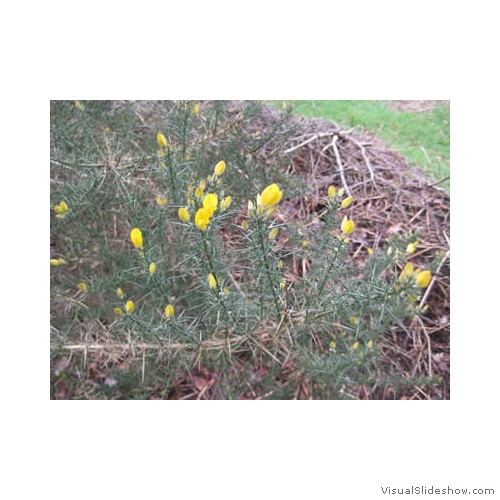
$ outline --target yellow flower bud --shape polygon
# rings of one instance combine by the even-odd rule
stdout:
[[[374,253],[372,248],[367,248],[367,252],[369,255],[373,255],[373,253]]]
[[[121,299],[123,298],[124,294],[121,288],[117,288],[117,291],[116,292],[118,297]]]
[[[223,292],[223,293],[225,296],[229,295],[230,291],[228,287],[224,287]]]
[[[250,200],[248,200],[248,208],[247,212],[248,216],[251,216],[253,213],[255,209],[254,203]]]
[[[190,215],[188,211],[185,207],[181,207],[178,211],[178,215],[182,222],[189,222],[190,220]]]
[[[54,206],[54,210],[56,213],[61,215],[66,213],[67,211],[68,213],[68,206],[65,201],[61,201],[59,204]]]
[[[330,349],[335,349],[336,345],[335,341],[331,341],[329,345]]]
[[[337,195],[340,199],[344,194],[344,188],[343,188],[339,189],[339,190],[337,194]]]
[[[282,198],[283,194],[278,185],[276,184],[272,184],[265,188],[261,195],[261,202],[263,206],[269,207],[274,205],[280,202]]]
[[[64,259],[60,258],[58,259],[50,259],[50,266],[52,267],[56,266],[55,267],[62,265],[67,264],[67,263]]]
[[[278,234],[278,230],[277,226],[270,231],[268,238],[269,240],[273,240]]]
[[[422,288],[426,288],[429,284],[431,279],[431,272],[427,270],[419,273],[416,279],[416,283],[418,287]]]
[[[286,286],[286,282],[284,281],[283,280],[280,284],[280,289],[284,289]]]
[[[354,231],[355,225],[354,221],[352,220],[348,220],[345,216],[341,224],[341,229],[343,233],[347,235],[352,233]]]
[[[156,264],[153,262],[152,261],[149,265],[149,272],[152,277],[156,272]]]
[[[332,185],[333,186],[329,186],[328,191],[328,197],[332,199],[335,197],[336,191],[335,187]]]
[[[225,210],[229,208],[232,202],[232,197],[230,196],[226,196],[221,202],[220,206],[221,210]]]
[[[122,315],[123,314],[123,310],[121,308],[117,307],[114,308],[114,313],[118,315]]]
[[[343,200],[341,204],[342,209],[343,208],[347,208],[353,203],[354,199],[354,197],[353,196],[349,196],[349,197]]]
[[[126,310],[129,314],[133,312],[135,308],[135,305],[133,301],[131,300],[130,300],[126,302],[125,307]]]
[[[349,318],[349,322],[354,325],[358,324],[358,321],[356,317],[352,316]]]
[[[220,176],[224,173],[226,169],[226,165],[225,161],[222,161],[218,162],[214,169],[214,174],[218,176]]]
[[[168,202],[168,198],[167,197],[163,197],[159,195],[155,198],[156,203],[161,207],[162,207]]]
[[[169,318],[173,316],[174,316],[175,312],[174,306],[170,304],[168,304],[165,308],[165,315],[168,319]]]
[[[374,348],[373,347],[373,340],[371,340],[367,343],[367,347],[370,349]]]
[[[412,276],[414,271],[414,267],[412,263],[410,262],[408,262],[405,266],[403,270],[404,274],[409,278]]]
[[[78,287],[80,291],[85,291],[87,288],[86,284],[84,282],[80,282],[82,283],[79,283]]]
[[[415,252],[416,248],[416,243],[411,243],[407,245],[406,252],[409,254],[413,254]]]
[[[211,272],[208,276],[208,282],[211,289],[215,289],[217,285],[217,282],[215,277]]]
[[[199,187],[195,189],[195,196],[200,199],[203,197],[204,192],[203,188]]]
[[[310,243],[308,240],[303,240],[302,243],[302,247],[305,248],[309,247]]]
[[[268,218],[272,217],[272,216],[274,213],[276,209],[275,207],[273,207],[269,208],[266,212],[266,217]]]
[[[279,260],[277,264],[278,269],[279,268],[281,268],[285,265],[284,264],[282,260]]]
[[[359,342],[357,340],[356,342],[352,344],[351,349],[354,350],[358,349],[359,346]]]
[[[133,228],[130,233],[130,237],[131,241],[134,246],[134,247],[139,249],[142,248],[143,244],[143,237],[141,231],[137,228]]]
[[[80,102],[82,101],[76,100],[75,102],[75,106],[79,111],[83,111],[85,108],[85,106]]]
[[[207,183],[206,179],[202,179],[199,184],[199,186],[203,191],[206,187]]]
[[[245,220],[242,222],[242,226],[243,230],[247,231],[249,228],[249,224],[247,220]]]
[[[198,103],[194,104],[192,111],[193,116],[198,116],[200,108],[200,104]]]
[[[167,142],[166,138],[162,133],[158,132],[157,137],[157,142],[160,147],[166,148],[168,143]]]

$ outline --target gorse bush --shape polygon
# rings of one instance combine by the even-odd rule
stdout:
[[[235,398],[245,394],[284,398],[293,397],[297,380],[307,380],[314,388],[313,398],[352,398],[357,386],[406,385],[412,381],[384,360],[384,349],[391,344],[390,330],[406,318],[426,314],[420,300],[430,282],[436,263],[429,263],[429,269],[417,269],[406,260],[418,247],[418,234],[393,237],[384,247],[353,257],[350,240],[356,233],[355,207],[358,200],[332,185],[325,194],[320,226],[306,237],[300,226],[284,216],[280,209],[287,201],[308,191],[302,179],[285,172],[286,156],[277,155],[273,165],[262,152],[274,148],[277,152],[293,130],[289,115],[283,114],[271,131],[248,132],[250,124],[258,123],[262,105],[251,102],[234,112],[227,103],[169,102],[165,103],[57,102],[51,106],[51,242],[52,350],[54,358],[73,344],[76,363],[86,364],[87,349],[113,353],[111,367],[126,353],[143,363],[141,376],[131,385],[129,374],[115,372],[121,396],[134,397],[130,391],[161,373],[165,396],[183,374],[203,369],[218,373],[218,397]],[[104,387],[101,396],[114,397],[113,391]],[[418,380],[418,384],[433,383],[433,379]]]

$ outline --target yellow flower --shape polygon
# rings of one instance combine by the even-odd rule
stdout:
[[[203,208],[204,208],[210,211],[210,215],[211,217],[216,210],[218,205],[218,195],[214,193],[209,193],[204,197],[202,202]]]
[[[232,197],[229,195],[222,200],[220,206],[221,210],[225,210],[229,208],[232,202]]]
[[[341,224],[341,229],[343,233],[347,235],[352,233],[354,231],[355,225],[354,221],[352,220],[348,220],[345,216]]]
[[[336,345],[337,344],[333,341],[331,341],[329,345],[331,349],[335,349]]]
[[[85,291],[87,288],[86,284],[84,282],[80,282],[82,283],[79,283],[78,287],[80,291]]]
[[[153,262],[152,261],[149,265],[149,272],[151,276],[155,274],[156,272],[156,264]]]
[[[243,230],[247,231],[249,228],[249,224],[247,220],[245,220],[242,222],[242,226]]]
[[[283,194],[277,184],[272,184],[265,188],[261,195],[261,200],[262,205],[269,207],[275,205],[281,201]]]
[[[208,282],[211,289],[215,289],[217,285],[217,282],[215,277],[211,272],[208,276]]]
[[[50,265],[51,267],[56,266],[56,267],[62,265],[63,265],[67,263],[64,259],[60,258],[58,259],[50,259]]]
[[[201,208],[196,212],[195,219],[195,223],[197,227],[204,231],[207,230],[207,227],[210,222],[210,219],[212,215],[212,213],[209,209],[205,208]]]
[[[328,197],[333,199],[335,197],[336,191],[335,187],[332,185],[333,186],[329,186],[328,191]]]
[[[406,251],[407,253],[412,254],[415,252],[416,247],[416,243],[411,243],[407,245]]]
[[[278,234],[278,230],[277,226],[270,231],[268,238],[269,240],[273,240]]]
[[[82,105],[81,101],[77,100],[75,102],[75,106],[78,110],[83,111],[85,108],[83,104]]]
[[[114,308],[114,313],[118,315],[122,315],[123,314],[123,310],[121,308],[117,307]]]
[[[358,322],[357,318],[353,316],[352,315],[349,319],[350,323],[354,325],[356,325]]]
[[[134,247],[139,249],[142,248],[143,244],[143,237],[141,231],[137,228],[133,228],[130,233],[130,237],[131,241],[134,246]]]
[[[192,111],[193,116],[198,116],[200,108],[200,104],[198,103],[197,103],[193,106]]]
[[[128,300],[125,305],[125,310],[126,308],[127,313],[132,313],[134,310],[135,309],[135,305],[133,301],[132,300]]]
[[[65,201],[61,201],[57,206],[56,204],[53,208],[56,213],[56,218],[60,219],[64,218],[69,209],[68,210],[68,206]]]
[[[117,296],[121,299],[122,299],[124,295],[123,290],[121,288],[117,288],[117,292],[116,290]]]
[[[175,312],[174,306],[170,304],[168,304],[165,308],[165,315],[168,319],[169,318],[173,316],[174,316]]]
[[[347,208],[353,203],[354,199],[354,197],[353,196],[349,196],[349,197],[343,200],[341,204],[342,209],[343,208]]]
[[[359,345],[359,342],[356,341],[353,345],[352,343],[351,349],[354,350],[358,349]]]
[[[157,142],[160,147],[166,148],[168,143],[166,138],[162,133],[158,132],[157,137]]]
[[[429,284],[431,279],[431,272],[427,270],[419,273],[416,279],[416,283],[418,287],[422,288],[426,288]]]
[[[190,215],[188,211],[185,207],[181,207],[180,209],[179,207],[178,214],[179,218],[184,222],[189,222],[190,220]]]
[[[374,253],[372,248],[367,248],[367,252],[369,255],[373,255],[373,253]]]
[[[225,161],[222,161],[218,162],[214,169],[214,174],[218,176],[220,176],[224,173],[226,169],[226,165]]]
[[[284,289],[286,286],[286,282],[284,281],[283,280],[280,284],[280,289]]]
[[[62,213],[64,213],[68,211],[68,206],[65,201],[61,201],[59,204],[54,206],[54,211],[59,214]]]
[[[159,195],[155,198],[156,203],[161,207],[162,207],[168,202],[168,198],[167,197],[163,197]]]

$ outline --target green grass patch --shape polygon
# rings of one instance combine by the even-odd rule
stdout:
[[[411,164],[419,166],[426,170],[433,178],[438,180],[450,176],[450,105],[439,106],[432,110],[424,113],[407,112],[390,109],[388,101],[362,100],[329,101],[313,100],[297,100],[295,101],[272,101],[279,108],[291,105],[296,113],[311,117],[321,117],[333,120],[343,127],[350,127],[357,126],[381,137],[388,146],[399,151],[408,159]]]

